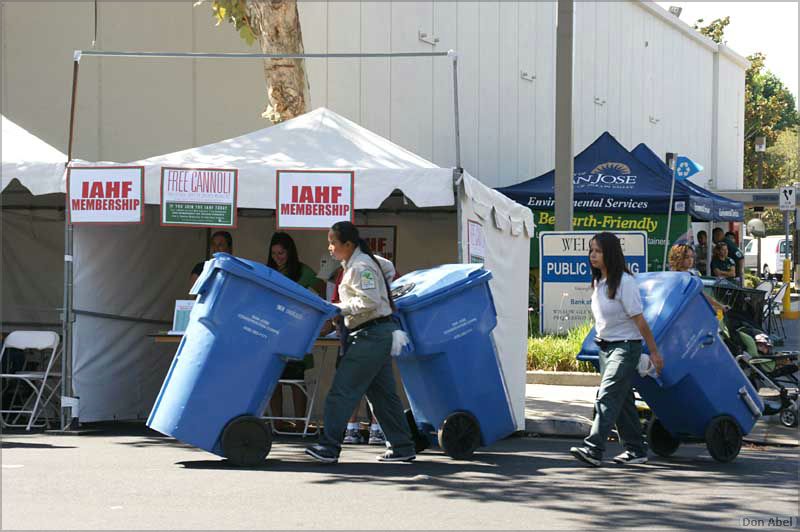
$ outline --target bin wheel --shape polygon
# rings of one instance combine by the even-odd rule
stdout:
[[[406,409],[404,413],[410,429],[411,436],[415,446],[415,453],[421,453],[430,447],[430,440],[428,436],[420,431],[414,417],[411,409]]]
[[[221,440],[222,453],[233,465],[249,467],[261,465],[270,451],[272,443],[272,437],[270,429],[260,418],[252,416],[243,416],[230,421],[224,429]]]
[[[705,433],[706,445],[710,455],[717,461],[724,463],[732,461],[736,458],[740,451],[742,443],[742,432],[737,422],[730,416],[724,415],[712,419],[707,428]]]
[[[652,417],[647,425],[647,439],[650,449],[656,454],[662,457],[669,457],[676,452],[680,445],[680,440],[672,436],[657,417]]]
[[[796,427],[798,424],[798,418],[797,413],[792,407],[786,408],[780,412],[780,416],[779,419],[782,424],[787,427]]]
[[[471,414],[467,412],[456,412],[447,416],[443,422],[438,432],[438,439],[440,446],[447,455],[455,459],[466,460],[471,458],[474,452],[480,445],[481,441],[480,426],[476,418]]]

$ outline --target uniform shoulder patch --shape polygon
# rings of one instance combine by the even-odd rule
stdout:
[[[376,282],[374,273],[370,270],[363,270],[360,275],[360,286],[362,290],[368,290],[376,288]]]

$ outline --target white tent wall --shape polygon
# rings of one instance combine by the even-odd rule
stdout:
[[[468,261],[468,220],[479,222],[483,229],[485,248],[485,267],[492,272],[494,278],[489,282],[498,317],[498,321],[493,336],[518,430],[523,430],[525,423],[525,395],[527,360],[528,298],[530,239],[535,232],[531,211],[483,185],[469,174],[464,174],[461,186],[464,192],[460,194],[462,224],[461,233],[463,257]]]
[[[0,212],[0,226],[2,230],[2,259],[0,263],[2,286],[0,318],[4,333],[17,329],[43,329],[61,332],[60,310],[63,302],[64,212],[56,209],[20,209],[2,208]]]
[[[164,228],[159,225],[159,208],[147,206],[143,225],[76,225],[74,235],[74,306],[76,317],[73,332],[73,371],[75,395],[80,398],[79,419],[86,422],[106,420],[141,419],[146,417],[159,390],[174,353],[174,347],[155,344],[147,335],[156,331],[168,329],[171,322],[175,299],[185,299],[189,286],[189,274],[193,265],[205,257],[206,231],[202,229],[178,228]],[[116,316],[116,319],[86,315],[85,312]]]

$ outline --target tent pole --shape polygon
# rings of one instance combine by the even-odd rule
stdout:
[[[666,230],[664,250],[662,265],[662,271],[666,271],[667,257],[668,251],[670,244],[670,233],[671,227],[672,209],[674,193],[675,183],[676,179],[675,170],[673,170],[673,174],[671,182],[671,186],[670,197],[668,207],[668,214]]]
[[[454,119],[455,143],[455,157],[456,167],[454,171],[453,177],[457,215],[457,229],[458,263],[464,263],[463,240],[463,227],[460,182],[463,176],[463,170],[461,160],[460,129],[459,116],[458,83],[458,70],[457,72],[458,58],[457,53],[453,50],[448,50],[447,55],[452,59],[453,69],[453,83]]]
[[[72,312],[73,294],[73,253],[74,233],[69,214],[69,190],[65,190],[65,197],[64,268],[64,285],[62,337],[63,338],[61,364],[62,375],[60,421],[60,429],[65,430],[72,425],[78,414],[76,406],[71,400],[73,396],[72,375],[72,326],[74,317]],[[76,51],[74,56],[73,69],[71,105],[69,127],[68,160],[67,167],[72,160],[77,100],[77,93],[80,53]],[[68,419],[65,412],[68,407],[70,411],[70,416]],[[69,399],[70,406],[63,405]],[[67,176],[70,170],[66,168]]]

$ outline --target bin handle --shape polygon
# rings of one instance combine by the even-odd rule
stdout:
[[[750,396],[745,387],[743,385],[738,391],[739,396],[744,402],[755,418],[759,417],[763,414]]]
[[[702,347],[707,347],[713,345],[715,342],[715,334],[710,332],[706,334],[706,338],[701,342]]]

